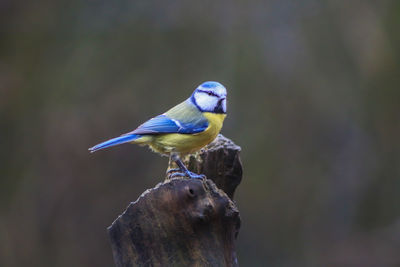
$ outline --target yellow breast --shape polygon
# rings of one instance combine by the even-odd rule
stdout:
[[[219,133],[223,125],[223,122],[227,114],[219,114],[206,112],[202,114],[207,118],[209,123],[208,127],[202,132],[194,134],[167,134],[154,136],[149,144],[150,147],[157,152],[164,154],[168,154],[171,152],[178,152],[184,154],[192,153],[200,149],[208,144],[214,140]]]

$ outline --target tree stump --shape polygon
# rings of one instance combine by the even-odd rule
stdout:
[[[129,205],[123,214],[118,217],[108,229],[116,266],[238,266],[235,248],[235,242],[240,226],[240,219],[238,210],[233,202],[222,189],[232,196],[236,187],[241,182],[242,170],[239,155],[240,148],[224,137],[220,135],[215,141],[197,154],[186,159],[192,171],[202,170],[208,179],[189,179],[185,177],[168,179],[152,188],[147,190],[134,202]],[[222,188],[217,188],[216,184]]]

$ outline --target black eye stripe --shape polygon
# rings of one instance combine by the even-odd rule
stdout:
[[[218,95],[210,91],[206,91],[198,89],[197,91],[200,92],[205,93],[211,96],[220,97]]]

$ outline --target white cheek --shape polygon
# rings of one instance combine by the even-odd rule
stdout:
[[[195,99],[197,104],[202,110],[209,111],[213,111],[216,106],[218,102],[218,98],[214,97],[215,96],[210,96],[206,94],[200,93],[202,94],[197,94],[195,95]]]

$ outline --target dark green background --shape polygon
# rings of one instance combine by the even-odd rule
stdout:
[[[163,179],[168,160],[141,148],[127,145],[93,154],[88,153],[87,148],[101,141],[131,130],[145,120],[164,111],[188,97],[197,85],[206,80],[217,80],[228,88],[228,116],[222,132],[242,147],[244,178],[236,193],[236,201],[242,215],[242,225],[237,244],[240,266],[391,266],[400,264],[400,36],[400,1],[275,0],[263,1],[126,1],[49,1],[21,1],[2,0],[0,7],[0,266],[109,266],[113,264],[106,228],[126,206],[143,192]]]

